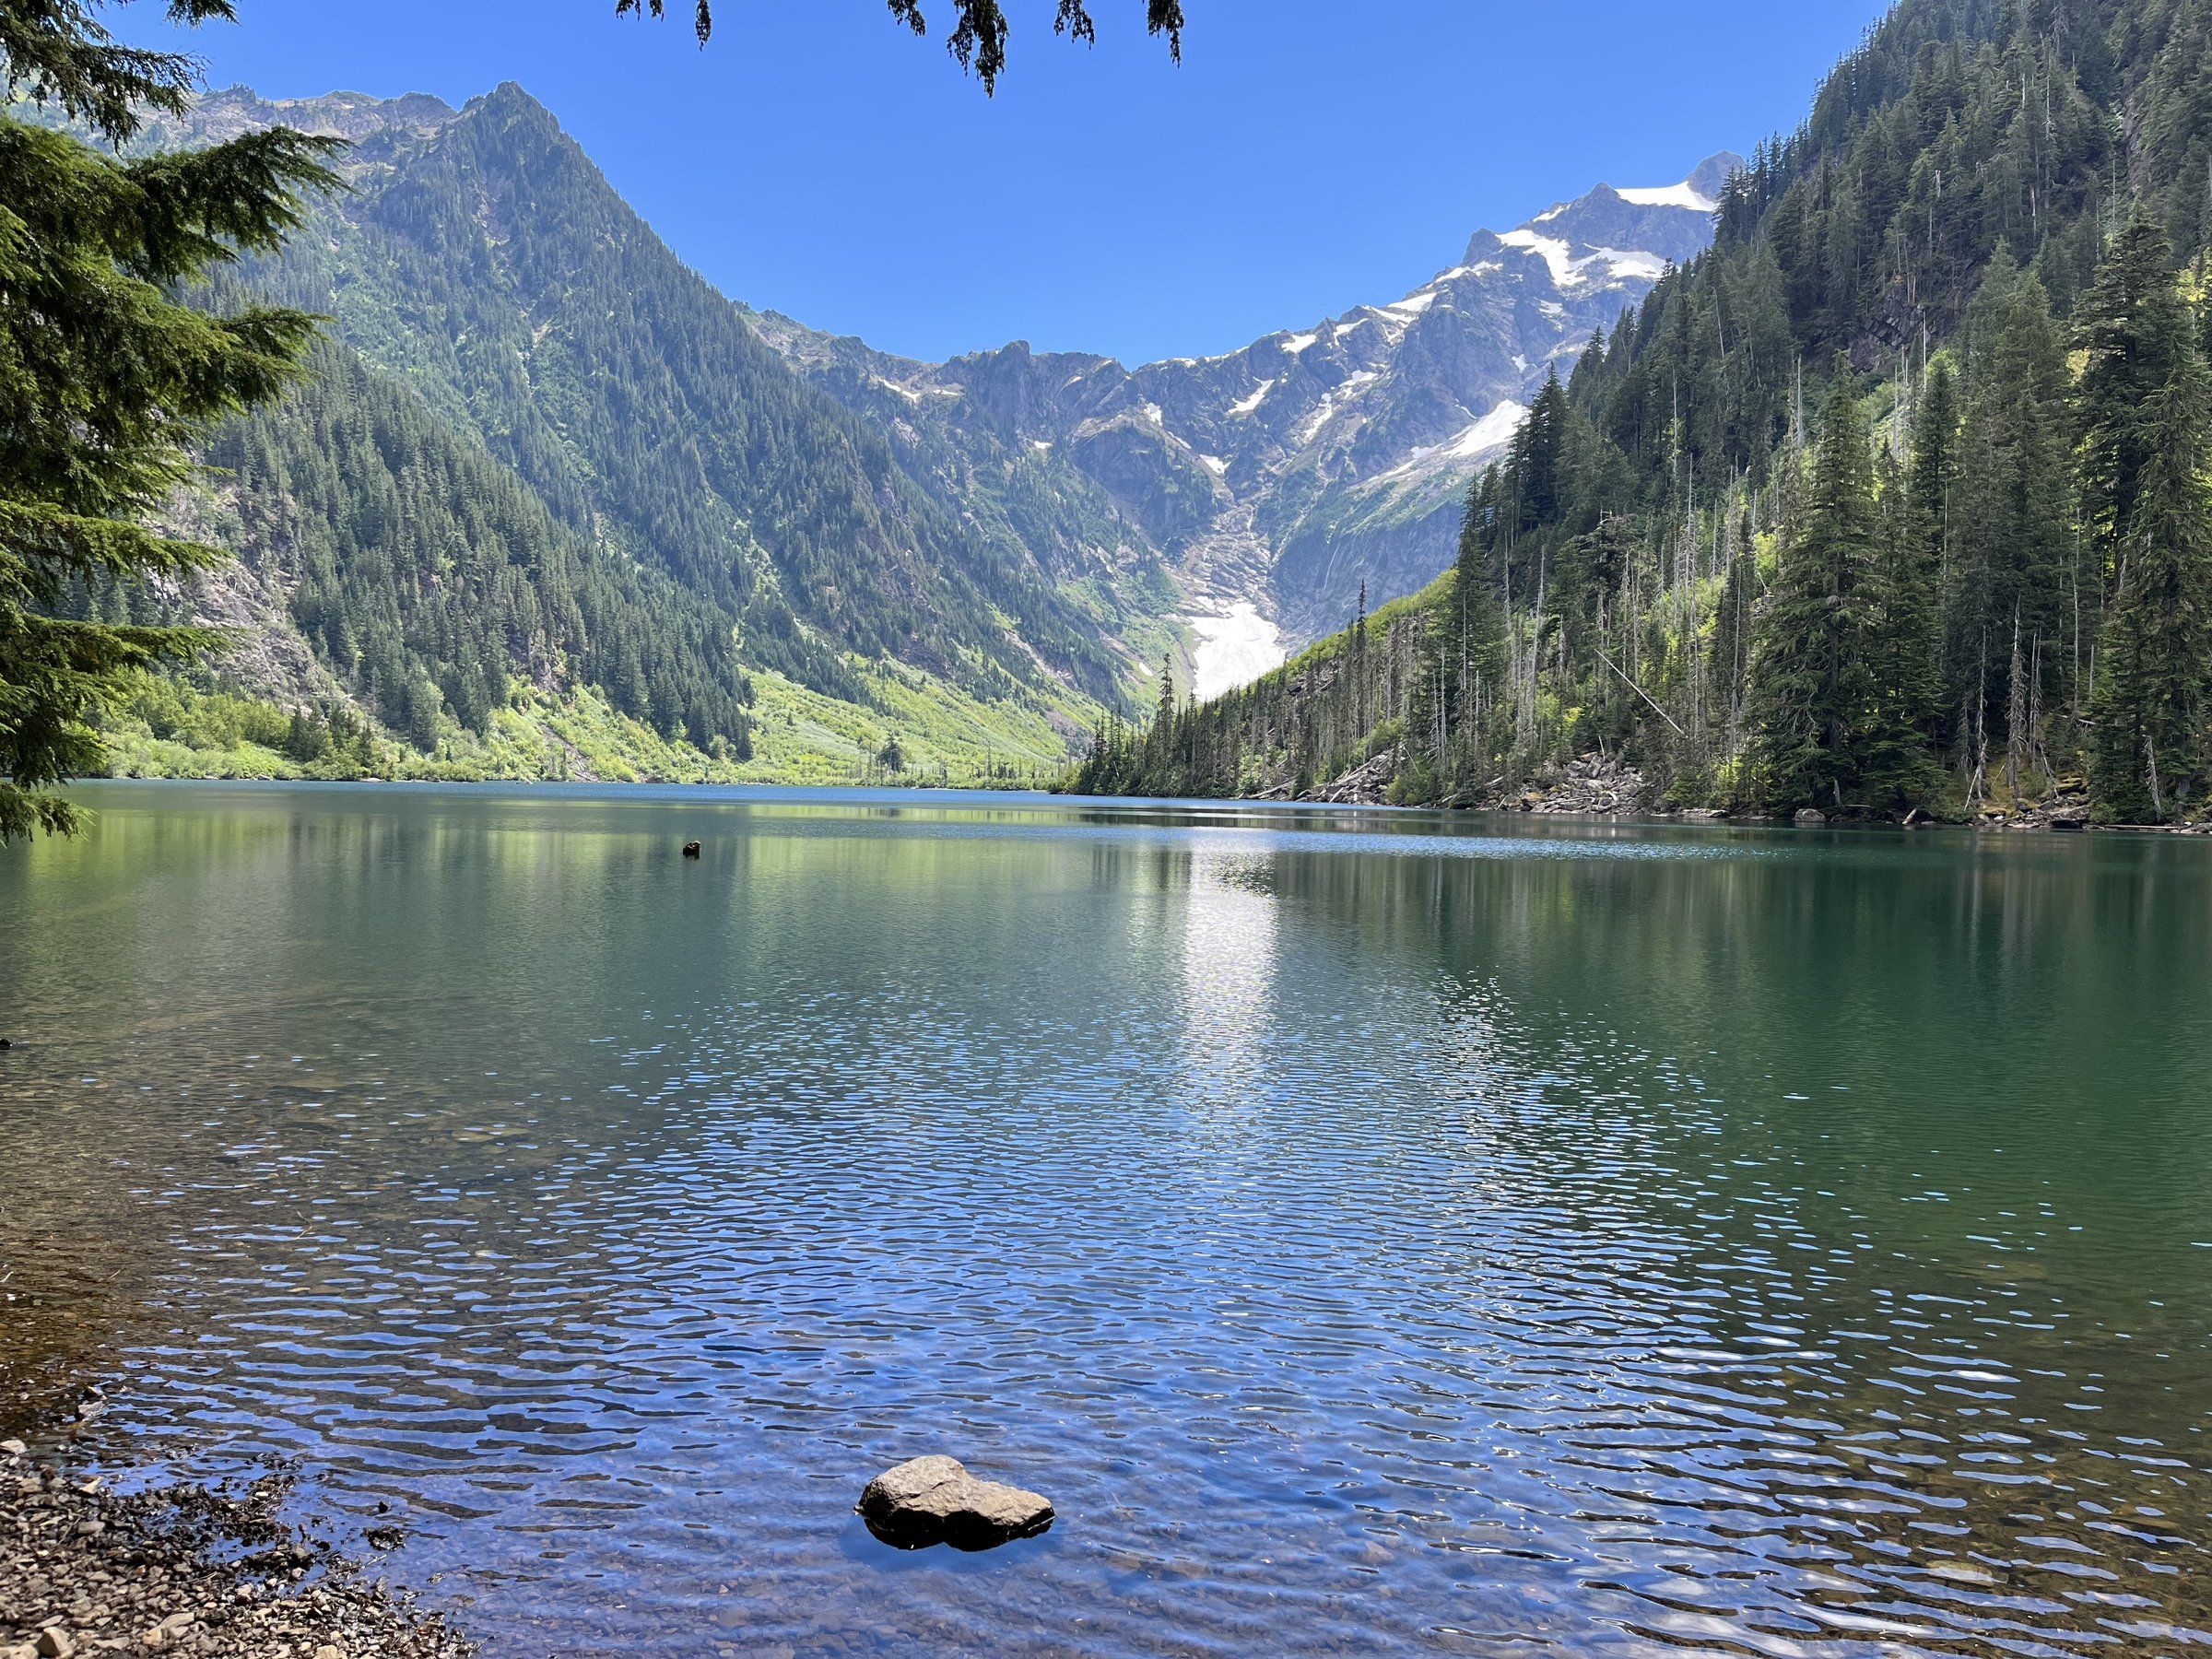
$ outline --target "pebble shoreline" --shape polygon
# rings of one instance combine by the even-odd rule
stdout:
[[[288,1484],[282,1476],[265,1477],[237,1495],[185,1485],[118,1494],[95,1477],[72,1475],[12,1441],[0,1442],[0,1659],[71,1659],[97,1653],[179,1653],[218,1659],[467,1659],[476,1646],[438,1615],[417,1609],[406,1594],[371,1576],[365,1565],[279,1517]]]

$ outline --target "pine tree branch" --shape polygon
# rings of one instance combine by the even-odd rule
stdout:
[[[1005,68],[1010,24],[1001,0],[951,0],[955,21],[947,36],[947,49],[965,71],[973,74],[990,96]],[[1145,0],[1147,34],[1166,37],[1171,60],[1180,64],[1185,18],[1182,0]],[[1095,44],[1096,30],[1087,0],[1057,0],[1053,32],[1084,44]],[[928,32],[922,0],[887,0],[891,17],[920,37]],[[665,17],[668,0],[616,0],[616,15]],[[693,28],[701,47],[709,41],[713,29],[712,0],[693,0]]]

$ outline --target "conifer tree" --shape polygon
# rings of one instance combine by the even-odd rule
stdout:
[[[1907,498],[1923,562],[1941,582],[1948,569],[1952,496],[1957,477],[1960,412],[1956,378],[1948,358],[1940,355],[1928,366],[1912,422]]]
[[[1784,541],[1771,596],[1758,624],[1753,668],[1754,788],[1770,806],[1846,806],[1862,782],[1874,691],[1868,645],[1875,633],[1879,582],[1879,534],[1867,444],[1850,370],[1840,359],[1823,409],[1802,523]]]
[[[2058,648],[2070,636],[2075,568],[2064,441],[2066,389],[2063,351],[2041,282],[2005,262],[1994,267],[1977,300],[1970,364],[1971,387],[1953,493],[1953,552],[1945,600],[1947,701],[1961,734],[1999,724],[2011,702],[2010,639],[2017,624],[2048,677],[2030,700],[2058,701],[2072,653]]]
[[[1942,685],[1937,661],[1939,629],[1936,574],[1924,507],[1913,498],[1904,465],[1886,448],[1877,461],[1881,538],[1867,647],[1873,700],[1867,715],[1862,768],[1866,804],[1878,807],[1909,806],[1924,801],[1938,786],[1935,735],[1941,718]]]
[[[1173,759],[1177,710],[1172,653],[1163,653],[1159,672],[1159,688],[1152,726],[1147,740],[1147,759],[1156,776],[1163,779]],[[1159,793],[1173,793],[1172,789],[1163,782],[1150,785]]]
[[[1488,751],[1485,715],[1495,705],[1503,645],[1503,617],[1486,569],[1484,514],[1485,475],[1469,486],[1450,586],[1428,617],[1408,690],[1406,727],[1407,740],[1398,789],[1405,799],[1438,799],[1464,782],[1467,766],[1480,767]]]
[[[2115,241],[2081,301],[2075,321],[2077,347],[2087,355],[2075,391],[2077,477],[2083,522],[2096,565],[2109,589],[2117,581],[2124,540],[2132,533],[2140,481],[2156,444],[2150,413],[2171,385],[2192,338],[2191,321],[2175,281],[2172,250],[2163,231],[2148,218],[2137,218]]]
[[[1502,672],[1504,618],[1488,564],[1488,522],[1494,508],[1498,484],[1497,468],[1490,467],[1469,486],[1456,547],[1450,600],[1442,620],[1461,696],[1472,700],[1479,687],[1493,698]]]
[[[1514,434],[1508,471],[1517,487],[1514,509],[1516,533],[1530,532],[1557,519],[1563,481],[1562,461],[1568,414],[1564,390],[1554,371],[1547,378]]]
[[[157,579],[173,581],[219,561],[217,550],[150,529],[147,519],[189,475],[185,445],[223,417],[270,397],[296,372],[315,321],[300,312],[250,303],[223,313],[189,305],[182,291],[244,252],[272,251],[299,219],[301,193],[328,183],[329,142],[281,129],[255,132],[206,149],[124,160],[61,131],[0,115],[0,839],[75,828],[79,815],[50,787],[104,766],[105,749],[91,721],[123,693],[137,667],[189,653],[207,641],[199,630],[65,615],[71,593]],[[117,45],[77,3],[0,6],[0,76],[8,91],[44,100],[114,145],[129,139],[148,110],[180,112],[193,81],[189,59]],[[224,0],[173,0],[171,16],[189,23],[229,15]]]
[[[1711,679],[1716,689],[1731,753],[1736,750],[1745,714],[1758,588],[1758,559],[1747,512],[1739,516],[1735,556],[1729,565],[1716,606],[1712,632]]]
[[[2104,636],[2093,709],[2096,727],[2090,781],[2098,815],[2109,822],[2171,822],[2202,794],[2207,764],[2206,723],[2212,688],[2212,504],[2208,504],[2206,469],[2212,448],[2206,372],[2191,349],[2145,415],[2146,447],[2129,528],[2120,546],[2115,591]]]

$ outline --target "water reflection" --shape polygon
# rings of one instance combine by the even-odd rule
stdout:
[[[1253,1074],[1263,1063],[1277,1000],[1277,916],[1266,862],[1253,855],[1204,850],[1178,857],[1172,893],[1182,937],[1179,1004],[1182,1029],[1177,1051],[1182,1065],[1182,1087],[1194,1101],[1225,1105],[1252,1098]]]
[[[88,1375],[110,1386],[104,1449],[166,1444],[203,1464],[298,1452],[329,1473],[313,1500],[341,1517],[392,1503],[414,1534],[398,1563],[511,1653],[965,1650],[1030,1652],[1976,1653],[2177,1651],[2210,1638],[2212,1312],[2206,848],[2164,841],[1773,835],[1132,805],[376,790],[115,789],[92,840],[0,854],[0,1025],[21,1042],[0,1069],[0,1242],[18,1300],[0,1311],[0,1418]],[[937,1448],[1052,1493],[1064,1519],[1043,1540],[982,1558],[884,1551],[848,1513],[866,1473]]]

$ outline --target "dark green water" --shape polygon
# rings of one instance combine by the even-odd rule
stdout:
[[[2163,839],[1797,834],[966,797],[116,785],[85,791],[102,816],[88,839],[0,852],[0,1418],[91,1378],[111,1398],[91,1447],[220,1473],[282,1453],[316,1470],[303,1500],[344,1534],[388,1502],[410,1535],[389,1565],[507,1654],[785,1653],[2169,1653],[2212,1644],[2212,845]],[[849,1512],[862,1483],[888,1462],[936,1449],[1053,1496],[1062,1519],[1046,1537],[983,1556],[888,1551]]]

